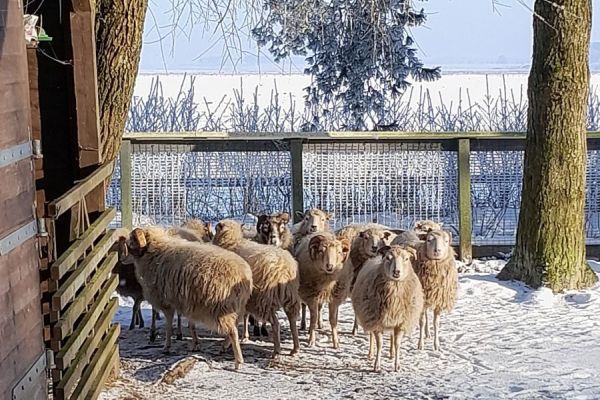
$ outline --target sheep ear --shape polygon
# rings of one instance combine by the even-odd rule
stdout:
[[[344,256],[342,262],[345,262],[347,259],[349,255],[350,251],[350,243],[348,239],[346,238],[344,238],[340,240],[340,241],[342,245],[342,251]]]
[[[317,235],[310,239],[309,244],[309,252],[311,259],[315,260],[323,241],[326,239],[323,235]]]
[[[403,233],[407,231],[400,229],[390,229],[389,232],[390,232],[397,235],[403,234]]]
[[[304,218],[304,213],[301,211],[297,211],[296,210],[295,215],[301,219]]]
[[[256,226],[257,231],[261,225],[268,220],[269,217],[267,215],[263,214],[259,216],[258,215]]]
[[[125,237],[120,237],[118,240],[117,244],[118,256],[120,260],[124,259],[129,256],[128,249]]]
[[[449,243],[451,244],[452,242],[452,233],[449,231],[444,231],[448,238]]]
[[[287,212],[283,212],[278,215],[279,219],[283,222],[281,223],[288,224],[289,222],[290,217],[289,214]]]
[[[377,251],[378,253],[378,254],[382,255],[382,256],[386,254],[391,248],[390,246],[385,246],[381,248]]]
[[[405,250],[410,253],[411,257],[413,260],[413,261],[417,259],[417,250],[413,247],[409,246],[405,246]]]
[[[137,245],[140,249],[145,248],[147,244],[145,235],[143,230],[139,228],[137,228],[132,231],[131,235]]]
[[[419,239],[420,240],[425,241],[427,237],[427,233],[419,233],[421,234],[417,234],[417,236]]]
[[[329,220],[333,220],[335,216],[335,213],[326,213],[326,219]]]
[[[365,238],[365,231],[361,231],[360,233],[359,231],[359,237],[361,238]]]
[[[384,239],[388,239],[393,233],[390,231],[384,231]]]

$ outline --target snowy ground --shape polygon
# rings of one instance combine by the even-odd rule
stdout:
[[[160,398],[197,399],[244,398],[295,399],[348,398],[364,399],[393,397],[423,399],[507,398],[516,399],[600,399],[600,285],[590,290],[554,296],[549,290],[531,290],[520,284],[497,281],[494,276],[503,261],[475,261],[473,268],[461,268],[458,304],[454,311],[442,320],[442,353],[434,353],[429,342],[425,351],[416,351],[416,333],[402,344],[402,370],[394,374],[391,361],[385,357],[382,374],[372,373],[372,363],[366,360],[368,338],[362,333],[354,337],[350,335],[353,320],[351,304],[347,303],[341,309],[341,347],[338,351],[331,348],[327,321],[316,348],[305,348],[307,334],[301,333],[301,354],[295,357],[283,355],[273,361],[270,357],[271,342],[254,341],[241,345],[246,364],[240,371],[234,371],[232,353],[220,353],[221,339],[202,331],[201,352],[189,353],[189,334],[183,342],[174,341],[174,354],[166,356],[161,353],[162,337],[154,345],[148,342],[148,329],[128,331],[131,303],[123,299],[116,319],[123,324],[120,343],[122,376],[102,393],[100,399],[149,399]],[[176,363],[188,357],[191,369],[173,382],[166,383],[165,372]],[[284,350],[288,352],[292,344],[285,324],[282,328]],[[144,315],[149,324],[151,311],[145,308]],[[600,274],[600,263],[592,262],[596,272]],[[384,346],[389,348],[386,336]]]

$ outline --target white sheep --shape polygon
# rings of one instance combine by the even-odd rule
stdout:
[[[419,247],[416,268],[416,272],[421,282],[423,288],[425,305],[420,320],[420,331],[418,349],[424,349],[424,340],[428,335],[429,331],[427,310],[431,309],[433,313],[434,339],[434,350],[440,350],[439,333],[440,315],[449,312],[455,307],[458,288],[458,275],[455,260],[456,254],[451,246],[452,236],[450,232],[435,229],[428,232],[424,243]]]
[[[289,252],[278,247],[256,243],[243,237],[242,228],[238,222],[231,220],[222,220],[216,226],[216,231],[213,243],[225,249],[236,253],[248,262],[252,271],[253,281],[253,291],[246,307],[246,312],[253,315],[258,319],[271,322],[273,328],[274,354],[280,354],[280,327],[276,312],[282,308],[286,314],[289,322],[293,340],[293,348],[290,355],[296,354],[299,350],[299,342],[297,324],[297,320],[300,309],[298,264]],[[248,338],[247,323],[247,317],[244,324],[244,338]]]
[[[133,257],[137,277],[143,289],[145,299],[157,309],[164,312],[166,319],[166,333],[164,351],[169,352],[171,345],[172,323],[174,312],[179,311],[191,321],[198,321],[221,334],[225,334],[233,345],[236,369],[242,365],[243,361],[236,324],[238,317],[244,313],[245,306],[252,292],[252,272],[247,262],[234,253],[210,244],[189,242],[183,239],[172,237],[163,229],[152,227],[134,229],[128,238],[121,236],[119,242],[121,255]],[[198,342],[194,324],[190,323],[194,350],[197,346]]]
[[[334,234],[329,232],[312,233],[303,238],[298,245],[296,256],[298,260],[300,273],[300,286],[299,291],[301,299],[308,307],[310,311],[309,346],[313,346],[316,341],[316,332],[317,322],[320,317],[318,307],[324,303],[329,303],[329,318],[332,334],[333,348],[339,348],[339,341],[337,331],[338,308],[348,296],[352,273],[351,266],[347,261],[350,249],[350,245],[347,239],[337,240]]]
[[[399,366],[400,341],[404,335],[410,335],[418,321],[423,309],[423,294],[420,282],[413,269],[413,264],[416,257],[416,251],[410,247],[396,246],[386,247],[379,249],[381,256],[367,260],[357,278],[351,297],[353,306],[360,325],[368,332],[370,337],[368,359],[372,359],[374,343],[377,347],[374,367],[375,371],[381,371],[381,352],[384,331],[391,331],[393,335],[390,354],[394,359],[394,370],[398,372]]]

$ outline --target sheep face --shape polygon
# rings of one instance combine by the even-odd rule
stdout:
[[[445,259],[448,255],[450,251],[452,237],[450,232],[439,230],[432,230],[427,233],[426,238],[425,244],[426,248],[426,255],[428,259],[433,260],[440,260]]]
[[[213,239],[213,243],[220,246],[223,246],[241,241],[243,237],[242,225],[236,221],[232,220],[221,220],[215,227],[215,234]]]
[[[359,233],[360,240],[360,244],[363,248],[364,253],[369,256],[373,257],[377,255],[378,250],[390,244],[390,239],[392,236],[392,232],[388,231],[384,231],[371,229],[368,229]]]
[[[416,259],[417,254],[415,248],[393,245],[395,246],[387,246],[380,249],[379,252],[382,256],[383,261],[382,265],[386,275],[389,279],[399,281],[405,279],[413,270],[413,264]]]
[[[282,243],[282,235],[285,233],[286,227],[289,221],[289,213],[280,213],[273,215],[262,215],[258,217],[256,228],[257,232],[260,237],[261,242],[279,247]]]
[[[186,222],[182,227],[189,229],[195,232],[201,236],[203,242],[209,242],[213,239],[213,235],[211,229],[211,223],[201,221],[196,219],[193,219]]]
[[[348,239],[334,240],[329,239],[322,235],[317,235],[310,240],[309,245],[310,256],[312,260],[317,262],[323,272],[327,274],[334,274],[341,270],[348,256],[350,248]]]
[[[325,212],[316,208],[311,209],[307,210],[304,214],[298,213],[303,219],[299,231],[304,233],[309,234],[317,232],[321,232],[326,230],[326,226],[329,222],[333,218],[334,214]]]

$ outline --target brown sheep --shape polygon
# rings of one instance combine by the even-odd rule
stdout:
[[[225,334],[233,345],[236,369],[242,365],[243,361],[236,324],[239,316],[243,313],[252,290],[252,272],[249,265],[238,255],[210,244],[195,243],[170,236],[163,228],[135,228],[128,238],[121,236],[119,240],[121,254],[126,257],[130,254],[134,260],[136,275],[143,289],[145,299],[157,309],[164,312],[166,320],[166,332],[164,351],[168,352],[171,346],[172,322],[175,311],[179,311],[191,321],[198,321],[221,334]],[[194,350],[198,342],[194,324],[190,323]]]
[[[302,239],[297,250],[297,258],[299,263],[300,277],[300,287],[299,291],[301,299],[308,307],[310,311],[309,346],[313,346],[316,341],[316,333],[317,321],[320,316],[318,312],[318,306],[329,303],[329,318],[332,334],[333,348],[339,348],[339,340],[337,332],[337,325],[338,309],[348,295],[350,286],[352,272],[350,263],[346,262],[350,251],[350,244],[347,239],[337,240],[334,234],[326,231],[309,235]]]
[[[302,238],[310,234],[320,232],[330,232],[331,228],[328,222],[333,219],[334,215],[333,213],[328,213],[317,208],[307,209],[304,213],[300,212],[295,213],[303,220],[294,225],[293,242],[293,251],[295,256],[296,254],[297,248]],[[303,302],[302,306],[301,325],[300,330],[306,330],[306,306]],[[322,304],[319,305],[317,310],[318,314],[318,328],[322,330],[322,321],[321,314]]]
[[[451,311],[454,307],[457,299],[458,281],[458,275],[455,260],[456,254],[451,246],[452,236],[450,232],[439,230],[432,230],[427,233],[425,243],[419,247],[416,269],[417,274],[423,287],[425,306],[420,321],[420,331],[418,348],[423,350],[425,336],[428,336],[429,329],[427,312],[428,308],[433,310],[434,339],[434,350],[440,350],[439,335],[439,329],[440,315]]]
[[[367,261],[358,276],[352,295],[352,303],[360,324],[370,335],[368,359],[372,359],[374,343],[377,347],[374,367],[375,371],[381,371],[381,354],[383,335],[384,331],[393,331],[393,337],[391,344],[391,354],[394,359],[394,370],[398,372],[399,366],[400,343],[403,336],[411,334],[418,321],[423,309],[423,294],[420,282],[413,269],[413,264],[416,257],[416,251],[410,247],[394,246],[387,246],[379,250],[381,257],[374,258]]]
[[[225,249],[236,253],[248,262],[252,271],[253,281],[253,291],[246,307],[247,313],[254,315],[257,319],[269,321],[273,327],[274,350],[273,355],[280,354],[280,327],[276,312],[282,307],[288,318],[293,339],[293,348],[290,355],[296,354],[299,350],[299,341],[296,321],[300,310],[300,299],[298,293],[299,283],[298,264],[289,252],[278,247],[262,244],[243,238],[242,228],[238,222],[231,220],[222,220],[216,226],[216,232],[213,243]],[[248,337],[246,320],[244,326],[244,338]]]

